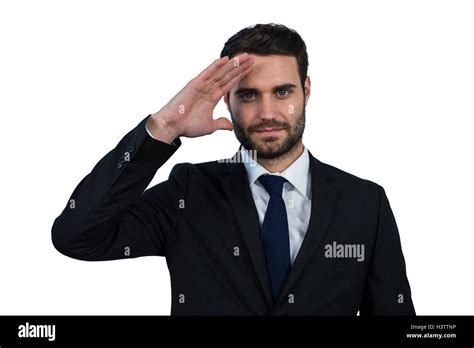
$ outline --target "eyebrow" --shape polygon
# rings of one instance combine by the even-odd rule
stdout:
[[[254,93],[258,92],[258,89],[254,88],[239,88],[233,93],[235,94]],[[298,87],[294,84],[290,83],[286,83],[278,86],[276,86],[271,90],[274,92],[278,90],[285,89],[289,89]]]

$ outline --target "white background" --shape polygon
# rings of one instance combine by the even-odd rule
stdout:
[[[296,1],[104,1],[0,1],[0,142],[1,147],[0,196],[0,314],[170,314],[170,285],[165,258],[152,257],[96,263],[73,260],[58,253],[51,243],[50,232],[53,221],[61,212],[74,188],[102,156],[114,147],[123,136],[149,114],[159,110],[184,84],[217,58],[226,40],[243,27],[258,23],[279,22],[297,30],[306,42],[310,61],[309,72],[312,81],[304,143],[318,159],[363,178],[377,182],[385,188],[399,227],[415,308],[420,315],[474,314],[473,208],[474,184],[473,148],[474,88],[474,3],[470,1]],[[180,162],[199,162],[232,156],[239,144],[231,132],[221,131],[207,137],[183,140],[183,145],[156,175],[151,186],[166,179],[172,166]],[[214,116],[229,116],[222,101]]]

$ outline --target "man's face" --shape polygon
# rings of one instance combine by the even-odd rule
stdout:
[[[224,100],[231,115],[234,126],[234,132],[237,138],[244,147],[257,150],[257,156],[266,159],[277,158],[286,154],[301,142],[305,124],[305,108],[310,92],[310,81],[308,76],[305,82],[305,94],[301,85],[296,58],[292,56],[273,55],[269,56],[250,55],[255,59],[251,72],[237,83],[229,92],[229,97],[224,96]]]

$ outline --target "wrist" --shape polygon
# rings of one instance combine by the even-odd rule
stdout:
[[[160,111],[151,115],[147,121],[145,126],[156,140],[162,141],[170,144],[181,135],[173,128],[164,115],[160,109]]]

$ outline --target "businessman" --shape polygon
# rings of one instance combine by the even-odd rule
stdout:
[[[221,56],[192,80],[156,113],[147,116],[102,158],[74,190],[63,211],[52,226],[52,240],[55,248],[63,254],[76,259],[92,261],[121,259],[155,255],[166,257],[172,288],[171,315],[357,315],[415,315],[398,229],[384,189],[375,183],[357,177],[320,161],[309,152],[302,140],[305,124],[305,111],[311,92],[306,45],[297,32],[282,25],[260,24],[239,31],[225,43]],[[218,130],[233,130],[242,146],[231,158],[196,164],[182,163],[173,167],[168,180],[145,190],[157,171],[181,146],[180,137],[203,137]],[[213,109],[223,97],[232,121],[224,117],[213,119]]]

